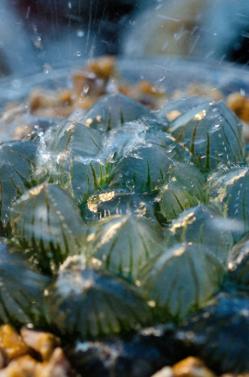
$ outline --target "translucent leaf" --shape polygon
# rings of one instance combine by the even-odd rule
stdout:
[[[161,146],[168,150],[172,158],[174,158],[180,161],[185,160],[190,160],[191,156],[188,150],[182,145],[177,143],[175,139],[168,133],[162,130],[162,126],[155,121],[149,120],[141,119],[139,120],[125,123],[123,126],[116,128],[109,133],[104,143],[105,147],[103,151],[106,157],[115,155],[116,159],[121,157],[125,157],[140,147],[153,146]]]
[[[162,107],[158,113],[159,118],[165,119],[165,118],[170,122],[174,121],[175,120],[187,112],[201,106],[205,106],[209,103],[206,98],[201,97],[193,96],[191,97],[186,97],[175,100],[171,100],[167,101],[165,105],[163,106]]]
[[[96,130],[86,127],[79,123],[66,121],[59,124],[58,126],[50,128],[40,140],[40,149],[38,155],[38,173],[47,173],[51,176],[55,176],[60,175],[62,169],[66,171],[70,168],[72,161],[76,161],[85,163],[97,156],[101,149],[102,145],[102,135]]]
[[[134,287],[106,272],[84,267],[80,261],[74,258],[72,261],[66,261],[65,265],[60,269],[58,277],[46,292],[46,300],[49,323],[56,328],[63,334],[72,334],[80,336],[83,338],[94,338],[103,335],[115,334],[124,331],[129,331],[149,322],[150,320],[150,312],[147,305],[139,295]]]
[[[12,210],[11,217],[11,225],[14,234],[23,245],[25,247],[31,247],[34,255],[38,260],[41,268],[48,271],[56,269],[64,260],[67,256],[79,252],[86,230],[79,214],[70,197],[56,185],[48,184],[43,184],[32,189],[27,192],[17,201]]]
[[[218,210],[214,208],[203,206],[205,205],[200,205],[186,210],[176,219],[172,223],[170,227],[170,231],[173,235],[175,240],[179,242],[194,242],[205,245],[223,262],[227,261],[229,251],[232,247],[233,243],[233,239],[229,230],[222,226],[222,218]]]
[[[249,243],[248,236],[246,236],[244,240],[243,238],[239,243],[237,243],[231,251],[229,255],[228,266],[232,279],[239,283],[239,284],[247,286],[249,289]]]
[[[224,271],[221,263],[217,257],[204,245],[182,243],[175,246],[167,250],[159,256],[154,263],[149,263],[142,279],[142,285],[147,292],[149,299],[155,302],[158,313],[161,311],[162,318],[169,316],[175,319],[181,320],[192,311],[203,306],[214,293],[219,290]]]
[[[116,165],[114,178],[111,183],[111,187],[121,187],[126,188],[132,191],[143,192],[150,192],[157,188],[157,186],[163,183],[169,168],[175,161],[173,158],[171,148],[169,151],[167,148],[160,146],[152,146],[150,147],[141,147],[126,157],[120,160]]]
[[[213,104],[201,105],[187,112],[175,120],[170,127],[170,131],[178,142],[183,142],[189,149],[192,154],[194,162],[204,171],[208,171],[215,168],[218,164],[223,163],[230,165],[234,163],[238,163],[244,161],[244,147],[242,142],[241,131],[242,127],[235,115],[221,102]]]
[[[14,200],[16,200],[26,189],[31,182],[34,165],[35,161],[36,147],[32,142],[26,141],[19,141],[15,142],[9,142],[0,145],[0,198],[1,208],[0,212],[1,216],[1,221],[4,227],[8,224],[10,207]]]
[[[207,197],[204,186],[205,182],[204,178],[200,172],[193,166],[189,164],[177,163],[170,167],[167,175],[166,184],[161,187],[157,200],[158,202],[158,211],[157,211],[159,219],[164,222],[168,222],[175,218],[185,209],[189,208],[207,200]]]
[[[141,216],[145,216],[150,218],[154,218],[154,203],[155,199],[154,195],[150,194],[140,194],[127,191],[123,190],[114,190],[110,191],[105,191],[90,197],[87,202],[87,207],[85,210],[86,217],[98,219],[113,215],[125,215],[131,213]]]
[[[240,295],[236,296],[231,296],[222,294],[218,296],[217,300],[205,309],[194,315],[178,333],[178,338],[190,348],[190,350],[195,349],[197,354],[212,368],[219,371],[219,374],[226,373],[230,371],[234,373],[246,373],[249,369],[249,360],[248,356],[249,342],[249,301],[247,296]]]
[[[132,121],[143,117],[154,118],[152,114],[146,107],[131,99],[121,94],[111,94],[113,95],[106,96],[100,99],[87,113],[83,122],[86,126],[97,128],[103,131],[109,131],[114,128],[121,126],[126,122]]]
[[[240,238],[249,228],[249,171],[248,167],[236,167],[226,172],[219,171],[209,177],[210,195],[212,202],[220,204],[222,206],[224,214],[227,218],[233,220],[237,225],[232,229],[235,239]]]
[[[39,322],[42,317],[43,308],[42,307],[42,299],[43,291],[48,281],[48,279],[42,275],[32,270],[21,257],[16,254],[11,254],[4,243],[0,243],[0,321],[3,323],[7,323],[26,324]]]
[[[135,280],[149,259],[162,252],[163,234],[161,228],[156,224],[148,219],[142,217],[138,217],[130,214],[122,216],[112,216],[98,222],[93,228],[88,237],[88,247],[89,253],[99,260],[103,262],[104,267],[108,270],[129,279]]]

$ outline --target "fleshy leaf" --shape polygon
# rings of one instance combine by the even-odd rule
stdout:
[[[217,167],[218,164],[223,163],[229,165],[242,162],[245,159],[241,133],[242,127],[239,121],[233,113],[221,102],[217,103],[212,103],[205,105],[201,105],[185,113],[174,121],[170,127],[170,131],[178,142],[182,142],[191,151],[195,164],[203,171],[209,171]]]
[[[231,278],[241,285],[243,285],[249,289],[249,243],[248,236],[246,236],[244,240],[243,238],[239,243],[237,243],[231,251],[229,255],[228,266],[230,272]]]
[[[33,323],[37,324],[42,319],[43,305],[43,291],[49,280],[48,278],[32,270],[23,259],[19,255],[9,252],[6,244],[2,243],[0,245],[0,321],[3,323],[28,324]]]
[[[139,216],[144,216],[150,218],[154,218],[154,204],[155,198],[153,194],[140,194],[127,191],[123,190],[114,190],[110,191],[104,191],[90,197],[87,202],[87,207],[85,210],[85,216],[88,218],[97,220],[108,216],[115,215],[125,215],[129,213],[133,213]]]
[[[143,117],[154,118],[152,114],[147,108],[135,101],[122,94],[111,94],[113,95],[106,96],[100,99],[87,113],[83,122],[83,123],[89,127],[93,127],[99,129],[103,131],[109,131],[114,128],[121,126],[126,122],[132,121]]]
[[[112,272],[128,279],[135,280],[147,262],[162,251],[163,237],[161,227],[150,220],[143,217],[138,217],[130,214],[130,215],[108,217],[98,222],[93,228],[92,233],[90,228],[88,239],[89,241],[88,245],[89,253],[102,262],[105,268]]]
[[[177,163],[170,167],[167,175],[166,184],[161,187],[157,200],[158,202],[158,215],[159,219],[165,222],[168,222],[177,217],[184,210],[207,200],[207,197],[204,186],[205,182],[204,178],[200,172],[193,166],[189,164]]]
[[[165,119],[165,118],[170,122],[174,121],[175,120],[190,110],[192,110],[200,106],[207,105],[208,105],[208,101],[205,98],[201,97],[194,96],[190,97],[187,97],[181,98],[177,100],[173,100],[167,101],[165,105],[163,106],[162,107],[158,113],[159,118]]]
[[[172,223],[169,229],[174,238],[177,242],[193,242],[205,245],[223,262],[227,261],[229,251],[233,245],[233,238],[229,229],[226,229],[226,222],[221,216],[220,212],[215,208],[207,207],[203,205],[200,205],[186,210],[176,219]]]
[[[147,305],[137,292],[136,288],[106,272],[89,268],[85,268],[79,259],[67,260],[60,270],[57,278],[46,292],[47,313],[49,323],[58,329],[62,334],[77,335],[83,338],[95,338],[100,336],[113,334],[133,330],[144,324],[150,322],[150,311]]]
[[[17,201],[12,210],[11,217],[11,224],[14,235],[24,247],[28,247],[32,249],[33,254],[37,259],[41,268],[49,271],[57,269],[67,256],[77,253],[81,248],[86,229],[80,216],[70,197],[65,192],[55,185],[49,184],[43,184],[32,189],[27,192]]]
[[[35,163],[36,145],[29,141],[16,141],[12,142],[7,142],[0,145],[0,185],[1,221],[4,227],[9,223],[9,213],[11,205],[19,196],[23,194],[32,181],[32,174]]]
[[[236,240],[245,234],[249,229],[249,168],[245,166],[243,167],[235,167],[227,171],[220,170],[209,177],[210,195],[211,201],[222,206],[224,216],[234,222],[232,232]]]
[[[122,159],[116,164],[114,177],[111,183],[111,187],[121,187],[126,188],[132,191],[141,192],[149,192],[154,190],[164,182],[169,167],[175,163],[175,161],[171,153],[172,151],[164,147],[155,145],[150,147],[141,147],[132,153]]]
[[[161,312],[162,319],[169,317],[177,320],[181,320],[187,316],[190,312],[201,307],[219,290],[223,277],[224,272],[222,264],[216,256],[204,245],[185,243],[176,245],[159,255],[154,262],[150,262],[142,277],[141,283],[143,287],[147,292],[149,299],[155,301],[157,313]]]

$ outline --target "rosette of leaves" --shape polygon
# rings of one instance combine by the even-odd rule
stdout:
[[[103,267],[111,272],[131,280],[135,281],[147,262],[152,258],[159,254],[162,250],[162,245],[164,240],[162,231],[159,225],[146,218],[128,214],[129,215],[111,216],[99,221],[89,232],[87,249],[89,254],[103,263]]]
[[[141,277],[141,283],[150,300],[154,301],[156,310],[160,315],[162,319],[171,318],[178,321],[183,319],[190,313],[205,305],[208,300],[219,290],[224,274],[224,270],[221,262],[212,252],[209,248],[203,245],[188,243],[182,243],[167,249],[156,258],[154,262],[150,262]]]
[[[249,208],[248,204],[249,198],[249,168],[246,166],[238,166],[228,170],[223,170],[216,172],[209,177],[210,197],[212,202],[219,204],[222,207],[224,215],[233,222],[233,227],[232,232],[236,240],[246,233],[249,228]]]
[[[5,243],[1,239],[0,248],[0,323],[14,323],[19,325],[22,324],[39,323],[43,316],[42,310],[43,304],[43,291],[49,280],[48,278],[33,270],[29,266],[17,253],[10,253]]]
[[[148,193],[141,194],[124,190],[107,190],[94,195],[90,196],[87,202],[86,208],[83,210],[85,218],[90,219],[99,219],[114,215],[125,215],[129,213],[134,213],[135,215],[148,217],[149,218],[154,218],[154,209],[155,195]]]
[[[113,129],[123,125],[124,123],[145,117],[148,118],[154,118],[153,114],[144,106],[137,102],[122,94],[118,93],[102,97],[87,113],[83,122],[87,127],[96,128],[102,131],[109,131]]]
[[[249,245],[248,234],[247,236],[234,246],[229,255],[228,265],[229,273],[230,271],[230,276],[233,280],[239,284],[248,288],[249,290]]]
[[[134,192],[151,192],[157,189],[165,180],[168,170],[175,162],[175,161],[171,154],[172,150],[159,145],[153,145],[149,146],[141,146],[126,156],[120,159],[116,164],[114,171],[113,178],[110,184],[111,187],[122,187]]]
[[[11,225],[14,235],[24,248],[30,248],[32,257],[36,259],[41,269],[45,271],[53,271],[57,269],[67,256],[79,252],[82,248],[82,243],[86,233],[86,229],[77,209],[68,195],[56,185],[45,183],[26,192],[14,205],[11,212]]]
[[[242,127],[236,116],[221,102],[217,103],[211,103],[197,107],[185,113],[174,121],[169,129],[178,142],[182,142],[190,150],[194,163],[203,171],[209,171],[217,167],[218,164],[223,163],[229,165],[236,163],[244,162],[244,148],[241,133]]]
[[[193,242],[205,245],[223,262],[227,261],[229,251],[233,245],[233,238],[229,229],[227,229],[227,225],[225,221],[222,217],[218,209],[214,207],[207,207],[203,205],[198,205],[198,206],[188,209],[181,213],[178,218],[172,221],[169,229],[173,237],[174,241],[181,242]]]
[[[203,359],[208,366],[213,369],[219,374],[230,372],[235,374],[248,372],[249,368],[249,360],[248,356],[249,342],[249,301],[247,295],[233,295],[221,294],[210,305],[193,315],[182,328],[178,331],[177,337],[183,345],[185,344],[187,352],[193,352]]]
[[[138,293],[136,288],[131,286],[124,281],[104,271],[84,266],[80,258],[74,258],[66,261],[60,270],[58,276],[46,291],[45,299],[46,303],[48,321],[50,325],[58,329],[62,334],[75,335],[85,338],[94,338],[104,335],[115,334],[136,329],[142,325],[150,322],[150,311],[146,303]]]
[[[186,209],[199,204],[199,203],[207,201],[207,194],[204,186],[205,184],[205,180],[203,176],[196,167],[189,164],[177,163],[169,167],[166,182],[160,189],[157,199],[157,213],[159,220],[166,223],[177,217],[180,213]]]
[[[14,141],[12,142],[7,142],[0,145],[0,198],[1,208],[0,212],[1,218],[1,223],[3,227],[7,227],[9,220],[9,213],[12,203],[32,184],[32,175],[35,163],[36,147],[31,141]]]

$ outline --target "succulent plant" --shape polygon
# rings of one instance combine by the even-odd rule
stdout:
[[[82,338],[94,338],[106,335],[130,331],[140,327],[143,324],[150,323],[151,315],[149,308],[146,303],[134,287],[114,276],[104,271],[98,270],[84,266],[84,262],[78,257],[67,260],[60,270],[57,278],[46,291],[45,296],[48,320],[51,325],[59,330],[63,334],[80,336]]]
[[[168,172],[166,182],[160,189],[157,199],[158,207],[157,213],[160,220],[167,223],[175,218],[183,211],[202,202],[207,202],[207,196],[204,185],[205,184],[205,180],[201,173],[193,165],[181,163],[176,163],[168,168]]]
[[[43,318],[43,290],[49,282],[48,278],[33,270],[29,266],[19,254],[10,252],[4,240],[1,240],[0,247],[0,323],[13,323],[21,325],[33,323],[37,325]]]
[[[161,315],[161,319],[173,318],[178,321],[183,319],[192,311],[204,306],[207,302],[220,288],[224,273],[224,269],[222,264],[218,258],[204,245],[188,243],[182,243],[167,249],[157,257],[155,259],[154,263],[150,263],[141,276],[141,285],[148,294],[148,298],[154,302],[157,313]]]
[[[227,227],[226,220],[221,217],[221,213],[217,208],[209,206],[199,205],[184,211],[171,223],[169,230],[173,237],[174,241],[181,242],[193,242],[205,245],[215,254],[217,258],[221,260],[223,263],[227,261],[229,251],[233,245],[233,238],[230,231]]]
[[[11,216],[11,225],[14,235],[20,242],[25,247],[31,248],[38,261],[41,268],[46,271],[52,271],[57,269],[67,256],[77,253],[82,249],[82,243],[86,233],[86,229],[77,209],[68,195],[56,185],[50,184],[43,184],[27,191],[15,204],[12,209]]]
[[[159,225],[155,224],[150,220],[143,217],[138,217],[131,214],[118,216],[111,216],[99,221],[93,228],[89,230],[88,243],[87,249],[89,254],[103,263],[104,268],[116,274],[131,280],[135,281],[145,265],[152,258],[159,254],[162,250],[162,246],[164,241],[163,237],[163,233]]]
[[[83,121],[83,123],[89,127],[93,127],[99,129],[103,131],[109,131],[120,126],[126,122],[132,121],[143,117],[150,118],[155,118],[152,114],[147,108],[135,101],[122,94],[111,94],[113,95],[106,96],[99,100],[87,113]]]
[[[110,185],[112,187],[121,187],[126,188],[132,191],[141,192],[151,192],[158,188],[164,181],[169,168],[175,161],[171,154],[171,149],[169,150],[162,146],[154,146],[140,147],[122,159],[116,164],[114,176]]]
[[[198,167],[203,171],[209,171],[215,168],[221,163],[229,165],[236,163],[240,163],[245,160],[244,147],[242,142],[241,131],[242,127],[239,121],[233,113],[221,102],[215,103],[202,104],[178,117],[172,124],[169,130],[178,142],[182,142],[189,149],[192,154],[193,160]]]
[[[108,180],[108,176],[110,172],[110,165],[104,161],[100,160],[97,156],[100,154],[102,146],[102,136],[100,132],[78,123],[73,123],[67,122],[54,128],[49,129],[45,135],[41,140],[41,149],[37,159],[38,163],[37,176],[48,176],[51,182],[57,183],[73,195],[76,201],[80,203],[85,200],[92,193],[104,184]]]
[[[234,246],[229,255],[228,264],[228,268],[232,279],[239,284],[243,285],[249,289],[249,245],[248,234],[247,236]]]
[[[12,203],[28,188],[32,181],[32,175],[35,163],[36,145],[29,141],[14,141],[12,142],[7,142],[0,145],[0,202],[1,206],[0,213],[1,226],[6,227],[9,221],[9,213]]]
[[[218,204],[222,207],[224,215],[226,217],[234,222],[232,231],[236,240],[242,237],[249,228],[249,208],[247,203],[249,196],[249,168],[246,166],[237,166],[228,170],[216,172],[209,177],[210,195],[211,201]]]
[[[135,215],[149,217],[147,218],[155,219],[154,210],[155,199],[155,195],[148,193],[141,194],[124,190],[106,190],[108,191],[103,191],[94,195],[90,196],[87,202],[87,206],[83,209],[84,215],[87,218],[96,220],[104,218],[108,216],[117,215],[125,215],[130,213],[134,213]]]
[[[177,100],[171,100],[167,101],[165,105],[164,104],[158,112],[159,119],[160,118],[165,119],[165,118],[170,122],[172,122],[190,110],[193,110],[200,107],[200,106],[204,106],[208,105],[209,101],[206,99],[202,97],[196,96],[191,96],[189,97],[184,97]]]

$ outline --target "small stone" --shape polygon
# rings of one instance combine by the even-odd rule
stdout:
[[[14,329],[12,326],[8,325],[4,325],[0,327],[0,346],[6,354],[8,361],[27,354],[28,352],[28,348],[27,346],[22,339]],[[0,359],[0,364],[1,366],[1,361],[2,357]]]
[[[192,357],[188,357],[174,365],[172,369],[174,377],[215,377],[215,375],[207,368],[205,366],[201,360],[197,358]]]
[[[51,356],[53,353],[55,349],[60,343],[60,342],[59,338],[58,338],[52,334],[44,332],[36,331],[25,328],[24,327],[21,331],[21,336],[24,341],[28,346],[36,351],[41,355],[43,360],[48,360]]]
[[[161,370],[154,374],[153,375],[152,377],[172,377],[174,376],[171,368],[169,367],[165,367],[161,369]]]
[[[25,355],[15,360],[11,361],[7,368],[4,369],[0,371],[0,377],[36,377],[36,368],[38,363],[30,356],[29,355]],[[54,374],[54,377],[63,377],[61,376],[55,376]]]
[[[64,354],[63,350],[60,348],[56,348],[58,349],[55,349],[49,361],[44,363],[38,364],[37,367],[36,373],[34,377],[68,377],[72,376],[72,370],[70,365]]]

